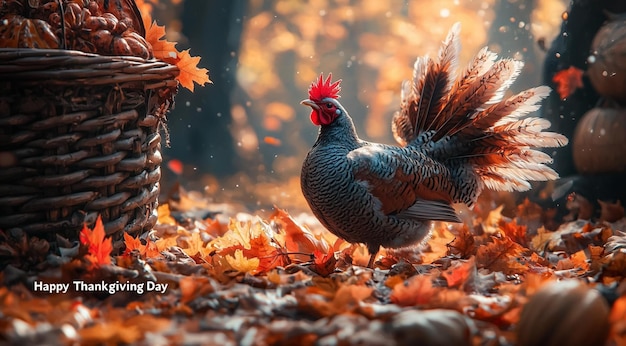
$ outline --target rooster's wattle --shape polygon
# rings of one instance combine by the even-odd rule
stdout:
[[[546,165],[552,161],[549,155],[533,148],[558,147],[567,144],[568,140],[560,134],[542,131],[550,126],[549,121],[535,117],[523,117],[539,108],[538,104],[551,90],[545,86],[529,89],[502,101],[503,95],[520,72],[523,63],[508,59],[496,60],[496,55],[483,47],[465,70],[456,77],[456,67],[459,50],[459,24],[452,28],[440,49],[437,60],[422,56],[415,63],[412,81],[403,83],[400,108],[392,119],[392,130],[399,147],[360,140],[347,110],[339,102],[340,81],[332,82],[330,73],[325,80],[322,75],[310,86],[309,98],[300,102],[312,108],[311,121],[320,127],[317,140],[303,162],[301,176],[302,191],[313,213],[329,231],[349,242],[366,244],[371,255],[370,268],[380,246],[392,248],[404,247],[421,241],[429,233],[431,220],[460,222],[452,203],[473,204],[484,187],[496,190],[521,191],[531,188],[528,181],[544,181],[558,178],[557,173]]]

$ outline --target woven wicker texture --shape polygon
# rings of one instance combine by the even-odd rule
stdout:
[[[176,89],[177,67],[158,61],[148,61],[135,57],[103,56],[64,50],[22,49],[0,49],[0,229],[7,230],[18,227],[28,234],[52,240],[57,233],[74,240],[85,222],[92,225],[98,214],[102,216],[107,233],[119,238],[123,231],[134,235],[149,229],[157,222],[155,212],[159,190],[161,154],[161,138],[158,130],[164,125],[165,113]]]

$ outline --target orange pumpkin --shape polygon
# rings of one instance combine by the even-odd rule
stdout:
[[[593,108],[584,115],[577,124],[573,140],[573,157],[575,165],[578,171],[585,174],[608,173],[613,173],[626,172],[626,109],[622,108]]]
[[[59,48],[59,41],[48,23],[42,20],[36,19],[28,19],[18,15],[10,15],[3,16],[2,20],[7,20],[7,25],[0,26],[0,47],[9,48],[46,48],[55,49]]]
[[[626,58],[626,17],[621,16],[605,24],[597,33],[592,43],[592,50],[593,54],[589,57],[589,67],[587,73],[594,88],[602,96],[613,99],[626,105]]]
[[[568,345],[573,346],[604,345],[609,332],[609,306],[598,291],[590,288],[584,283],[574,280],[564,280],[564,281],[548,283],[537,291],[523,308],[517,330],[518,339],[517,344],[521,346],[529,346],[540,345],[553,346]]]

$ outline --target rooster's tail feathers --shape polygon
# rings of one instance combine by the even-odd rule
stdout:
[[[449,32],[440,49],[436,61],[427,56],[417,58],[414,65],[412,82],[405,82],[402,87],[401,100],[401,110],[395,114],[392,123],[392,128],[395,139],[404,146],[412,141],[426,129],[434,128],[440,112],[446,104],[447,98],[453,88],[456,77],[455,73],[457,68],[460,48],[459,36],[460,24],[456,23]]]
[[[567,138],[557,133],[541,132],[550,126],[550,121],[535,117],[523,117],[539,108],[539,102],[549,95],[550,88],[543,86],[529,89],[502,101],[504,94],[519,74],[523,66],[522,62],[509,59],[496,60],[496,54],[483,47],[457,78],[455,74],[459,51],[459,27],[457,23],[450,31],[439,52],[437,59],[423,57],[416,60],[412,81],[403,83],[400,110],[393,116],[392,127],[394,136],[401,145],[422,145],[424,138],[429,138],[434,155],[440,159],[466,162],[479,177],[485,187],[500,190],[526,190],[530,188],[529,180],[549,180],[559,178],[555,171],[544,165],[552,161],[550,156],[533,148],[558,147],[568,144]],[[424,133],[428,133],[427,137],[419,136]],[[453,140],[440,141],[448,138]]]

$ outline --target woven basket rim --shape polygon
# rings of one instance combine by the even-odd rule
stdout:
[[[131,56],[108,56],[72,50],[53,49],[17,48],[0,48],[0,78],[27,81],[53,80],[59,84],[75,83],[78,79],[82,83],[91,85],[140,81],[148,82],[174,79],[180,72],[178,67],[163,61],[155,59],[147,59]]]

